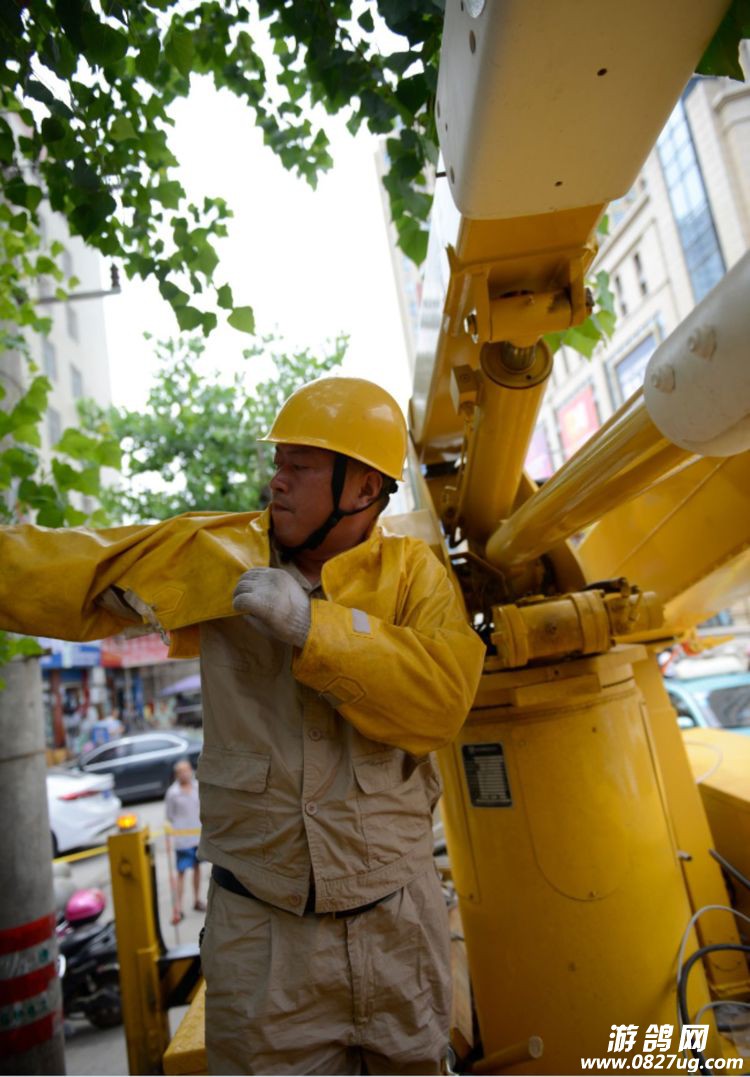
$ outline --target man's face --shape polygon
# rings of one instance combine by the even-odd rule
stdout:
[[[175,765],[175,775],[178,782],[182,785],[187,785],[191,783],[193,778],[193,770],[192,765],[188,762],[180,762]]]
[[[272,497],[270,509],[275,536],[283,546],[294,547],[305,541],[328,517],[333,507],[331,484],[334,460],[334,454],[327,450],[303,446],[277,445],[275,455],[275,473],[270,483]]]

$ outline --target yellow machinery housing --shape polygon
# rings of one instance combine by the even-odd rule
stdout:
[[[675,1021],[674,981],[680,940],[691,911],[670,826],[670,816],[641,697],[634,678],[633,665],[646,659],[643,647],[624,646],[599,656],[525,670],[493,670],[489,663],[475,708],[456,743],[442,753],[441,768],[456,797],[447,797],[444,812],[450,848],[467,851],[453,860],[485,1055],[490,1056],[538,1037],[545,1046],[540,1068],[561,1073],[577,1073],[581,1056],[605,1056],[611,1024],[670,1025]],[[692,1013],[710,999],[705,984],[696,977],[690,999]],[[721,1055],[721,1048],[714,1038],[710,1054]]]

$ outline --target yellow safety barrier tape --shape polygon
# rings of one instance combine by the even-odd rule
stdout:
[[[53,864],[64,863],[69,863],[99,855],[107,854],[107,846],[101,846],[94,848],[84,850],[80,852],[57,857],[53,859]]]
[[[53,863],[57,864],[62,863],[70,863],[100,855],[107,853],[107,845],[102,845],[97,847],[83,850],[78,852],[57,857],[53,859]],[[173,828],[167,823],[162,829],[151,831],[151,837],[154,838],[160,837],[166,834],[178,836],[199,836],[201,832],[200,828],[179,829]]]

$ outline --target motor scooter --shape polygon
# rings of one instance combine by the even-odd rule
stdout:
[[[66,1018],[85,1018],[98,1028],[114,1027],[122,1022],[119,969],[114,921],[103,924],[96,923],[107,904],[104,894],[99,889],[83,889],[75,891],[65,904],[63,916],[58,920],[56,931],[59,951],[58,970],[62,985],[64,1014]]]

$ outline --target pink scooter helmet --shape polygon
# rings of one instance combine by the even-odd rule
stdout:
[[[106,905],[106,899],[104,894],[100,889],[92,888],[77,890],[70,898],[65,907],[65,919],[71,924],[81,925],[92,922],[100,916]]]

